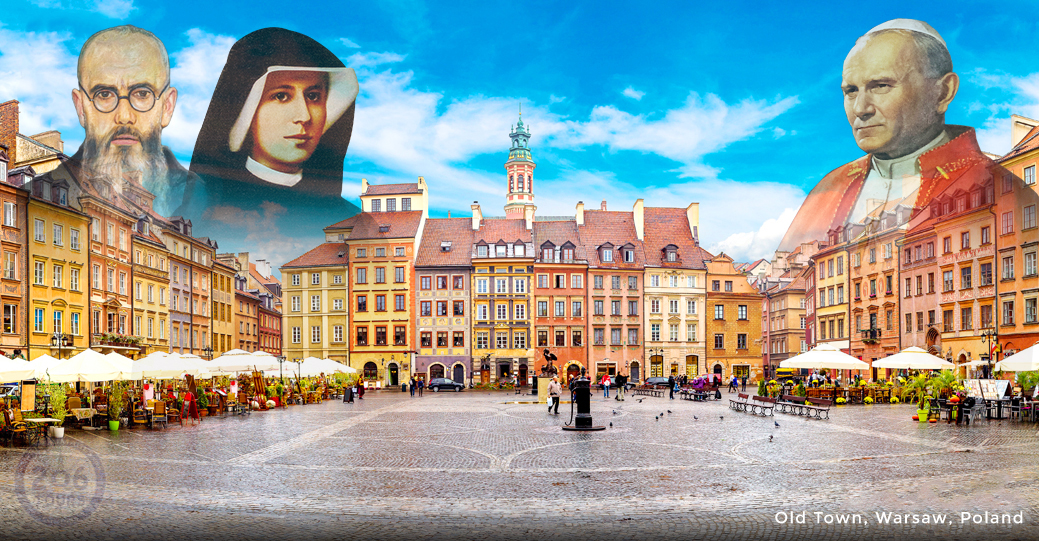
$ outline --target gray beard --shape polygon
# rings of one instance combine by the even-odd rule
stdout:
[[[169,193],[169,184],[167,180],[168,166],[161,146],[161,130],[157,129],[146,135],[130,128],[115,131],[105,142],[99,142],[97,137],[89,133],[83,144],[83,164],[86,171],[119,189],[125,176],[135,178],[147,190],[154,194],[159,201],[165,201]],[[130,132],[137,136],[141,143],[141,147],[124,147],[111,144],[111,139],[123,132]]]

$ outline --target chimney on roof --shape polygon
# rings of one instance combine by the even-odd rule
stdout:
[[[474,201],[471,207],[473,215],[472,216],[472,230],[478,230],[483,219],[483,216],[481,211],[480,206],[477,201]]]
[[[644,200],[640,198],[641,199],[637,199],[633,207],[633,214],[634,224],[636,231],[637,238],[640,240],[644,239],[645,222],[644,217]]]
[[[604,199],[601,203],[601,211],[606,211],[607,209],[607,203]]]
[[[580,226],[584,225],[584,205],[583,201],[579,201],[576,206],[576,210],[575,217],[577,225]]]
[[[693,239],[698,242],[699,209],[699,205],[697,202],[693,202],[686,208],[687,218],[688,222]]]
[[[366,178],[362,178],[361,193],[361,195],[365,195],[368,189],[369,185],[369,184]]]
[[[1011,134],[1012,142],[1011,146],[1013,147],[1020,143],[1030,130],[1039,125],[1039,121],[1014,114],[1011,115]]]
[[[16,100],[10,100],[0,104],[0,145],[4,145],[8,148],[9,168],[12,169],[18,164],[17,147],[17,135],[19,132],[19,102]],[[6,178],[0,180],[6,183]]]
[[[532,204],[528,204],[524,206],[524,212],[525,226],[528,231],[532,229],[532,225],[534,221],[534,216],[536,207]]]

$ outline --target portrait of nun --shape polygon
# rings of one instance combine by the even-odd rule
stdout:
[[[320,43],[302,34],[281,28],[266,28],[248,34],[232,46],[216,87],[194,149],[190,169],[204,180],[206,192],[205,208],[182,209],[187,218],[201,218],[207,209],[222,207],[255,208],[266,201],[284,206],[291,216],[293,210],[306,208],[315,225],[323,227],[357,213],[357,207],[341,198],[343,163],[351,135],[358,85],[355,73]]]

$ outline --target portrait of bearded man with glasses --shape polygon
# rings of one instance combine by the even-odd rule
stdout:
[[[156,197],[151,207],[162,216],[178,215],[178,209],[189,203],[201,204],[204,192],[201,180],[182,166],[161,140],[162,131],[171,121],[177,99],[177,89],[171,86],[169,58],[163,43],[151,32],[128,25],[104,30],[93,35],[83,44],[78,61],[78,88],[72,89],[72,100],[80,123],[86,132],[83,144],[72,158],[72,165],[79,168],[84,180],[94,183],[106,183],[118,191],[124,182],[136,182]],[[50,176],[63,176],[60,169]]]

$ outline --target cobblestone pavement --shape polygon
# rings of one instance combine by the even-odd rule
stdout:
[[[833,409],[828,422],[783,415],[764,417],[728,410],[726,401],[703,403],[656,398],[592,399],[595,422],[613,427],[598,433],[562,432],[570,406],[563,403],[559,416],[549,415],[527,395],[467,391],[416,396],[383,390],[351,405],[333,401],[236,417],[206,418],[201,425],[111,432],[68,429],[63,440],[48,440],[36,448],[7,444],[0,446],[0,539],[457,539],[780,539],[1038,539],[1039,435],[1036,425],[991,420],[967,426],[914,423],[912,405],[847,406]],[[935,517],[945,515],[946,524],[922,523]],[[974,523],[995,517],[1011,524]],[[889,513],[886,525],[876,513]]]

